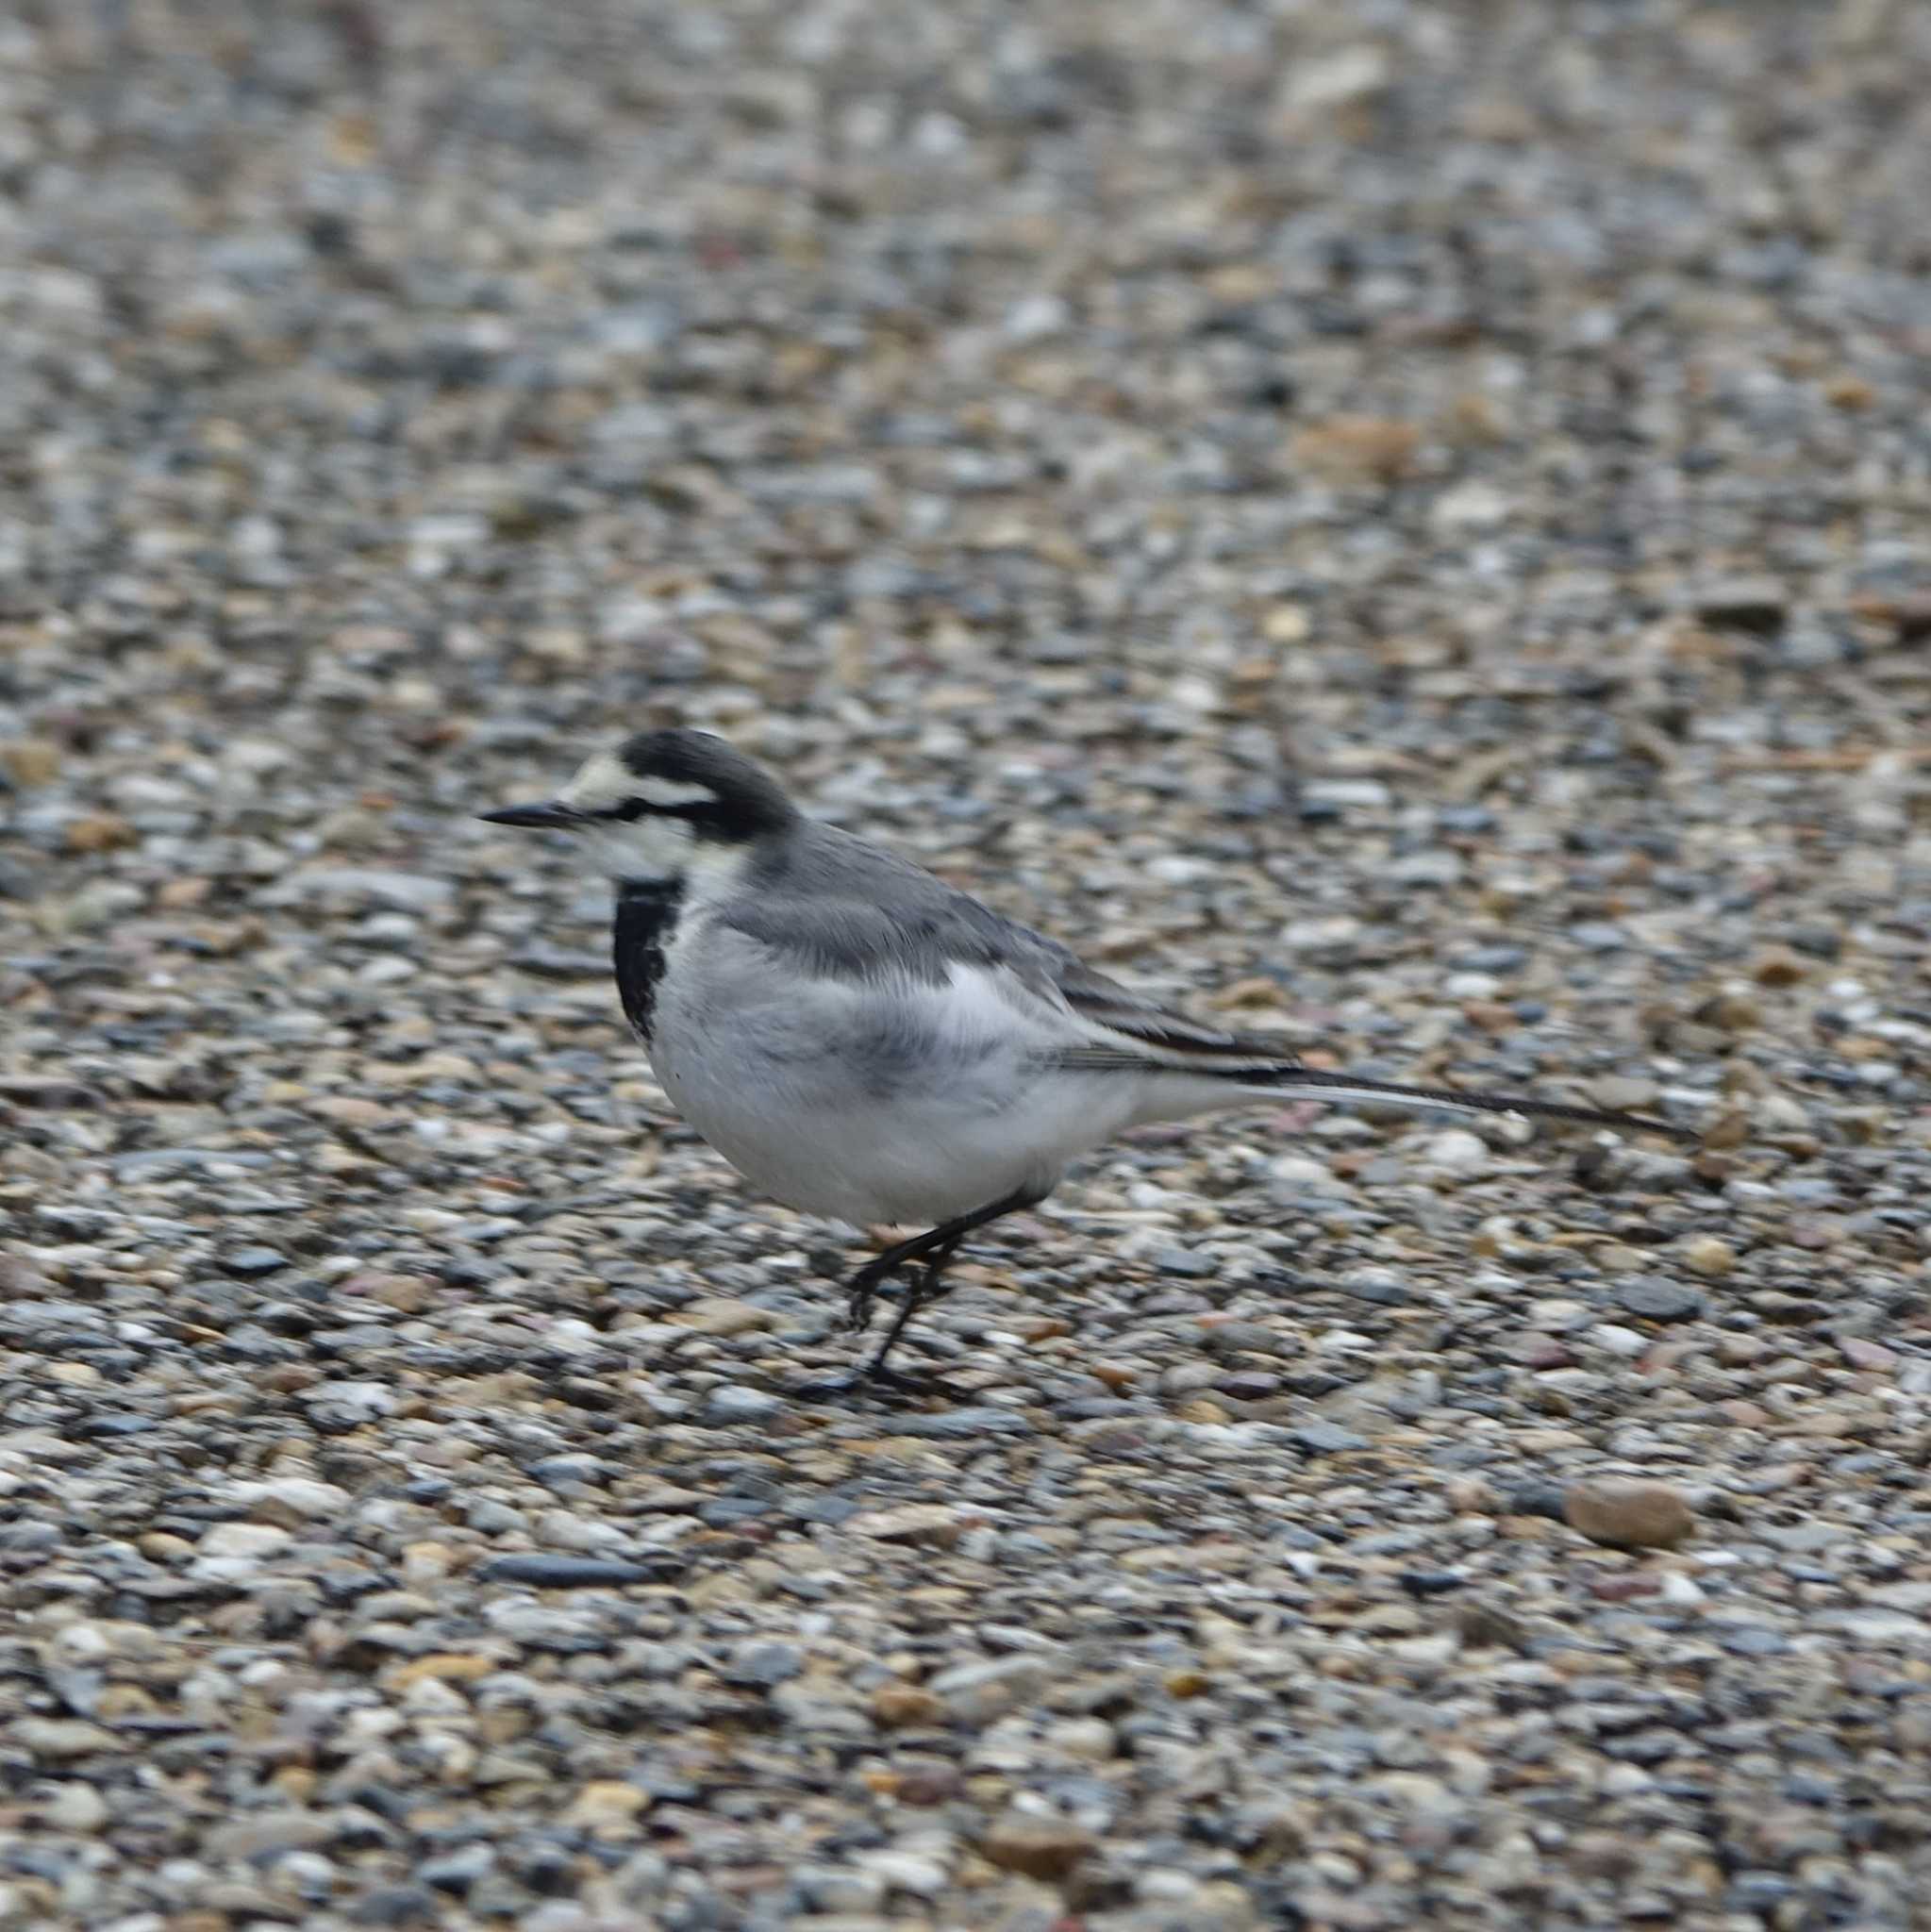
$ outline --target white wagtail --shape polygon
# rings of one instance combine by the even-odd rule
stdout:
[[[623,1008],[666,1092],[706,1141],[765,1192],[798,1209],[855,1224],[924,1227],[857,1271],[846,1284],[852,1327],[866,1326],[879,1285],[909,1264],[920,1264],[883,1342],[860,1374],[889,1380],[886,1358],[914,1312],[941,1295],[944,1266],[969,1232],[1047,1197],[1074,1160],[1127,1128],[1286,1096],[1481,1114],[1513,1113],[1680,1135],[1669,1123],[1508,1094],[1403,1086],[1301,1065],[1274,1045],[1198,1024],[1091,970],[1062,945],[1004,917],[907,860],[803,815],[768,771],[709,733],[668,728],[640,735],[586,761],[556,800],[482,813],[489,823],[581,834],[615,882],[614,970]]]

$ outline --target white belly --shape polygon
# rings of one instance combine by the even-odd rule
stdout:
[[[1018,1194],[1043,1197],[1073,1160],[1138,1121],[1173,1117],[1202,1103],[1175,1107],[1171,1076],[1057,1068],[1050,1057],[1083,1038],[1074,1022],[995,969],[955,965],[943,983],[909,974],[867,979],[805,972],[741,937],[689,921],[671,951],[659,990],[650,1051],[657,1076],[691,1126],[761,1191],[793,1208],[858,1224],[936,1224]]]
[[[855,1092],[843,1082],[814,1083],[817,1091],[778,1079],[730,1091],[679,1067],[676,1053],[659,1051],[654,1064],[668,1095],[705,1140],[763,1192],[791,1207],[857,1224],[934,1225],[1020,1192],[1041,1197],[1057,1185],[1069,1162],[1130,1124],[1134,1109],[1133,1083],[1056,1074],[1013,1081],[1001,1076],[996,1093],[984,1084],[877,1098]]]

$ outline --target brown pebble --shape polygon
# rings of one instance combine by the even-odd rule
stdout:
[[[874,1722],[888,1728],[904,1728],[933,1724],[942,1721],[945,1711],[943,1701],[924,1687],[893,1681],[879,1686],[873,1693],[871,1707]]]
[[[1696,1524],[1689,1505],[1677,1490],[1663,1482],[1602,1478],[1573,1483],[1563,1493],[1563,1515],[1570,1526],[1591,1541],[1608,1547],[1638,1549],[1673,1547],[1690,1536]]]
[[[1588,1587],[1591,1595],[1602,1601],[1618,1602],[1657,1593],[1661,1587],[1660,1579],[1652,1574],[1644,1572],[1629,1572],[1599,1576],[1592,1578]]]
[[[1788,947],[1774,946],[1766,949],[1756,956],[1750,968],[1750,976],[1757,985],[1773,989],[1787,988],[1798,983],[1807,976],[1810,969],[1803,958]]]
[[[25,739],[0,742],[0,769],[17,787],[25,788],[51,782],[59,771],[60,754],[58,746],[46,740]]]
[[[1819,1251],[1831,1245],[1839,1239],[1842,1229],[1839,1224],[1823,1217],[1791,1223],[1786,1232],[1787,1241],[1791,1245],[1810,1251]]]
[[[960,1780],[956,1769],[946,1765],[930,1765],[908,1769],[899,1774],[893,1795],[903,1804],[927,1807],[946,1803],[959,1793]]]
[[[1473,1001],[1464,1004],[1463,1013],[1470,1023],[1485,1032],[1494,1036],[1500,1036],[1517,1030],[1522,1023],[1512,1008],[1493,1002]]]
[[[1689,1241],[1682,1250],[1682,1259],[1691,1271],[1706,1278],[1717,1278],[1728,1274],[1735,1266],[1735,1253],[1727,1243],[1713,1236],[1700,1236]]]
[[[1459,1605],[1455,1613],[1455,1627],[1463,1643],[1472,1648],[1496,1648],[1525,1652],[1529,1639],[1527,1626],[1512,1613],[1494,1604],[1476,1599]]]
[[[435,1284],[425,1277],[408,1274],[367,1274],[351,1276],[341,1284],[341,1292],[358,1294],[377,1302],[400,1313],[419,1315],[432,1304],[436,1291]]]
[[[1027,1317],[1013,1324],[1013,1331],[1028,1343],[1034,1344],[1074,1333],[1074,1325],[1063,1319],[1055,1317]]]
[[[1307,426],[1295,437],[1290,450],[1294,463],[1330,481],[1392,483],[1410,472],[1420,444],[1419,431],[1413,424],[1395,419],[1342,414]]]
[[[1537,1334],[1525,1338],[1520,1346],[1517,1357],[1523,1366],[1537,1372],[1548,1372],[1574,1366],[1574,1354],[1555,1337]]]
[[[991,1824],[979,1841],[979,1849],[988,1860],[1000,1868],[1045,1882],[1062,1881],[1096,1848],[1092,1835],[1066,1820],[1011,1814]]]
[[[1856,1368],[1875,1373],[1887,1373],[1895,1369],[1899,1358],[1896,1353],[1884,1345],[1857,1337],[1846,1337],[1839,1341],[1839,1346],[1845,1358]]]
[[[1179,1418],[1190,1423],[1214,1424],[1226,1423],[1230,1419],[1228,1410],[1209,1398],[1201,1395],[1181,1405],[1176,1412]]]
[[[322,1118],[353,1128],[374,1128],[392,1124],[400,1118],[393,1110],[373,1101],[356,1095],[325,1095],[307,1100],[307,1110]]]
[[[104,852],[137,843],[138,834],[126,820],[111,812],[78,816],[66,825],[64,839],[68,851],[86,854]]]
[[[1450,1508],[1458,1514],[1488,1514],[1493,1510],[1498,1500],[1494,1490],[1487,1479],[1477,1475],[1459,1475],[1450,1479],[1444,1486],[1444,1496]]]
[[[404,1690],[421,1681],[467,1682],[493,1674],[506,1667],[500,1659],[479,1654],[462,1653],[430,1653],[400,1664],[385,1677],[386,1686],[396,1690]]]
[[[1725,1033],[1750,1032],[1761,1024],[1762,1009],[1755,999],[1740,991],[1725,991],[1706,1000],[1695,1009],[1692,1017],[1700,1023],[1722,1029]]]

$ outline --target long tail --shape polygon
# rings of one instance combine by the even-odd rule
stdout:
[[[1385,1082],[1339,1072],[1285,1064],[1273,1067],[1227,1070],[1224,1077],[1243,1088],[1273,1093],[1304,1093],[1312,1100],[1360,1101],[1474,1115],[1513,1113],[1632,1132],[1653,1132],[1689,1142],[1701,1139],[1695,1130],[1650,1116],[1607,1110],[1507,1093],[1459,1091]]]

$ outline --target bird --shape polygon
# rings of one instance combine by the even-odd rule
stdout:
[[[1690,1138],[1672,1122],[1505,1092],[1407,1085],[1305,1065],[1273,1042],[1205,1024],[1092,969],[1063,944],[1007,917],[905,858],[805,814],[769,770],[715,734],[674,726],[645,731],[590,756],[553,799],[479,812],[487,824],[571,833],[615,885],[610,953],[621,1007],[667,1097],[711,1147],[764,1193],[796,1209],[861,1228],[916,1226],[844,1281],[848,1326],[863,1333],[886,1281],[903,1275],[896,1314],[877,1349],[841,1386],[910,1384],[888,1360],[915,1314],[946,1292],[945,1268],[968,1235],[1050,1196],[1073,1162],[1128,1128],[1284,1098],[1477,1115],[1509,1114]]]

